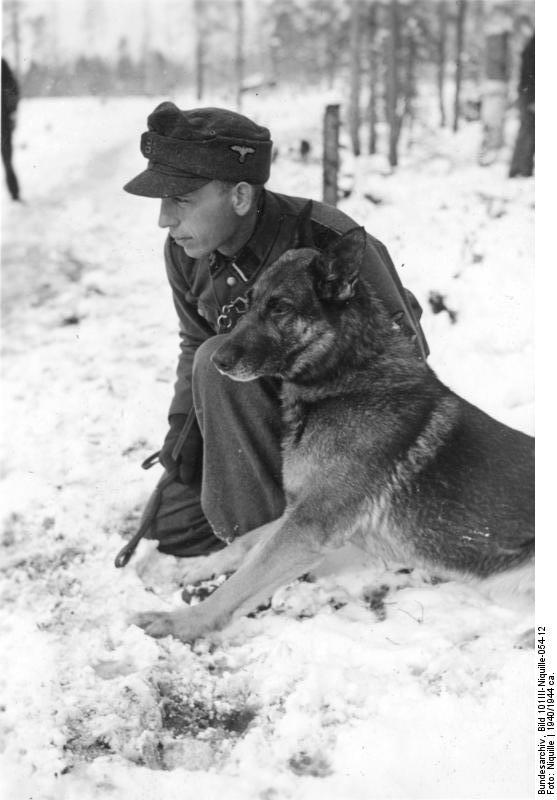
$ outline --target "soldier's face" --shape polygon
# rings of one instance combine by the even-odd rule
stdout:
[[[168,229],[171,236],[185,251],[189,257],[198,258],[218,249],[225,253],[229,251],[236,238],[241,219],[235,211],[228,192],[222,190],[222,185],[212,181],[199,189],[182,196],[167,198],[162,198],[159,220],[159,226]]]

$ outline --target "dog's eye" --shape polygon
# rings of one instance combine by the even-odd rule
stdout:
[[[268,312],[274,315],[281,315],[289,313],[293,310],[293,306],[287,301],[282,298],[278,297],[271,297],[267,305]]]

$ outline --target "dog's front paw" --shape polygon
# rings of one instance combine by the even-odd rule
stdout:
[[[143,629],[147,634],[156,638],[161,638],[170,635],[175,635],[173,614],[164,612],[146,612],[135,614],[130,620],[131,624],[134,624]]]
[[[130,622],[142,628],[148,635],[158,638],[170,635],[184,642],[192,642],[219,626],[210,618],[201,612],[196,607],[169,613],[161,612],[145,612],[134,615]]]

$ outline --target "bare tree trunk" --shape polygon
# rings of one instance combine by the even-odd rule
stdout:
[[[511,61],[510,56],[510,34],[505,25],[495,23],[487,32],[485,39],[485,76],[482,94],[481,107],[482,137],[479,154],[479,163],[483,166],[493,163],[504,143],[505,117],[506,113]]]
[[[338,32],[334,25],[328,25],[325,37],[325,42],[326,52],[325,56],[327,81],[328,88],[332,89],[335,84],[340,57],[339,53]]]
[[[245,25],[244,10],[244,0],[236,0],[236,12],[237,24],[236,47],[235,63],[236,81],[236,108],[241,111],[242,105],[245,57],[244,56],[244,29]]]
[[[466,0],[457,0],[457,16],[456,39],[456,60],[455,83],[454,118],[453,123],[453,131],[458,132],[460,113],[460,96],[462,80],[462,59],[464,40],[464,28],[466,13]]]
[[[326,65],[327,84],[329,89],[333,88],[336,80],[338,63],[338,56],[336,50],[336,45],[334,42],[334,33],[332,31],[327,44]]]
[[[50,25],[51,35],[50,33],[52,60],[55,68],[59,68],[60,64],[59,32],[61,27],[59,23],[60,19],[59,8],[59,0],[51,0],[50,9]],[[102,6],[99,15],[101,19],[100,24],[101,29],[103,28],[102,13]],[[64,13],[62,9],[62,17]]]
[[[406,57],[405,70],[404,93],[404,109],[403,116],[406,118],[408,126],[408,144],[411,145],[413,126],[415,115],[414,109],[415,85],[415,67],[417,51],[416,40],[416,21],[411,15],[407,22],[406,41]]]
[[[350,91],[349,114],[349,128],[353,151],[356,156],[360,155],[360,138],[359,134],[360,120],[361,58],[361,32],[362,12],[361,0],[351,0],[350,39]]]
[[[398,55],[400,43],[399,17],[397,0],[391,0],[388,6],[389,22],[389,34],[387,42],[387,117],[389,128],[389,162],[392,167],[398,166],[398,143],[400,131],[400,120],[398,114],[399,82],[398,69]]]
[[[377,127],[378,81],[379,61],[377,47],[377,7],[374,1],[370,8],[370,13],[368,30],[369,34],[368,54],[369,60],[369,98],[368,109],[369,131],[369,141],[368,150],[371,155],[377,153]]]
[[[337,206],[338,196],[339,147],[339,132],[340,126],[339,109],[339,105],[328,105],[325,111],[323,131],[323,201],[333,206]]]
[[[13,43],[13,60],[12,70],[19,86],[21,83],[21,39],[20,16],[21,7],[20,0],[9,0],[9,2],[5,2],[5,10],[9,13],[10,19],[10,31]]]
[[[150,45],[151,27],[148,3],[143,0],[142,7],[143,25],[143,29],[141,47],[141,55],[143,82],[143,93],[148,96],[152,91],[152,78]],[[94,17],[94,2],[90,8],[90,12]]]
[[[196,96],[198,100],[202,99],[204,94],[205,74],[204,52],[205,46],[205,24],[203,8],[203,0],[194,0],[195,28],[196,32],[195,61],[196,89]]]
[[[446,127],[446,115],[444,101],[445,73],[446,61],[447,14],[446,0],[439,0],[438,8],[439,20],[437,58],[437,76],[438,94],[440,117],[440,127]]]
[[[486,11],[485,4],[481,2],[475,2],[470,6],[470,11],[473,15],[473,37],[476,47],[476,55],[473,75],[473,79],[480,92],[483,78],[482,58],[478,57],[478,51],[483,48],[483,41],[485,33],[486,19]],[[509,6],[514,9],[514,3],[510,3]]]

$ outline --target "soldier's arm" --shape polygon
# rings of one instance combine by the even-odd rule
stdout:
[[[176,414],[187,414],[193,406],[192,389],[192,370],[195,353],[200,344],[214,334],[208,323],[198,315],[196,307],[188,298],[188,286],[174,250],[177,246],[173,244],[169,236],[166,242],[164,252],[167,275],[172,291],[173,300],[179,323],[179,355],[176,373],[176,381],[174,387],[174,395],[169,410],[169,416]]]
[[[371,287],[386,307],[392,318],[415,342],[418,355],[425,360],[429,354],[429,348],[419,322],[422,312],[421,306],[411,292],[404,288],[387,249],[381,242],[367,233],[367,244],[365,254],[365,262],[362,266],[361,275]],[[314,245],[325,251],[338,237],[357,226],[355,221],[338,209],[316,201],[312,202],[311,233]]]
[[[375,292],[385,305],[393,320],[414,339],[419,354],[425,361],[430,351],[420,323],[422,308],[410,290],[404,288],[386,247],[378,240],[367,233],[367,242],[365,262],[362,268],[361,275],[373,288]]]

